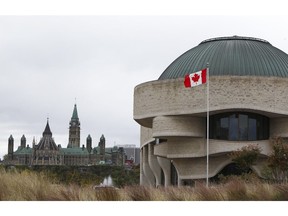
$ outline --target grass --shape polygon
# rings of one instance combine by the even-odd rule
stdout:
[[[122,188],[113,188],[109,187],[99,188],[95,188],[91,185],[80,186],[75,184],[66,185],[53,182],[43,174],[30,171],[25,171],[19,172],[14,170],[6,171],[3,168],[0,172],[0,200],[3,201],[86,201],[237,201],[268,201],[279,200],[284,201],[288,200],[288,184],[274,184],[254,182],[248,182],[238,179],[232,179],[222,184],[212,185],[208,188],[203,184],[199,183],[194,187],[161,187],[157,188],[142,186],[126,186]]]

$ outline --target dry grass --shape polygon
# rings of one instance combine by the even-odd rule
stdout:
[[[197,186],[195,190],[197,195],[197,200],[204,201],[221,201],[225,200],[225,194],[223,194],[223,190],[221,187],[217,186],[210,186],[208,189],[205,184],[201,184]]]
[[[212,185],[208,188],[203,184],[198,184],[194,187],[162,187],[156,188],[144,186],[131,186],[119,189],[115,188],[94,188],[90,186],[81,187],[76,185],[69,185],[55,184],[42,174],[25,171],[20,173],[16,171],[5,171],[4,169],[0,171],[0,200],[7,201],[82,201],[231,201],[251,201],[249,200],[257,201],[288,200],[288,184],[275,184],[246,182],[238,179],[234,179],[219,185]]]
[[[157,193],[162,195],[161,200],[178,201],[184,201],[193,200],[195,199],[195,195],[194,190],[193,188],[184,187],[180,188],[174,187],[162,187],[164,188],[159,188],[159,189],[157,192]]]
[[[57,198],[57,194],[54,192],[52,184],[48,182],[44,175],[37,174],[33,174],[29,172],[25,171],[20,174],[14,171],[7,172],[1,169],[0,174],[0,200],[13,200],[22,201],[29,200],[27,201],[38,200],[54,200]]]
[[[129,186],[131,187],[126,187],[124,188],[126,195],[127,200],[132,201],[149,201],[153,200],[152,193],[151,195],[152,190],[150,188],[143,186]]]

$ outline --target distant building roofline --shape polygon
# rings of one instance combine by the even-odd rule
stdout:
[[[130,148],[128,147],[132,148],[136,148],[136,145],[134,144],[121,144],[119,145],[115,145],[115,146],[119,147]]]

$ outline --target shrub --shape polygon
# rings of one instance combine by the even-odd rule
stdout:
[[[232,161],[236,163],[239,168],[244,172],[248,172],[251,166],[254,165],[258,158],[260,154],[261,150],[258,145],[249,145],[241,148],[240,150],[234,151],[229,155],[231,157]]]
[[[288,180],[288,146],[287,141],[280,137],[276,137],[271,139],[272,149],[272,153],[268,158],[268,168],[271,169],[267,171],[266,174],[268,173],[269,177],[274,180],[278,182],[287,182]]]
[[[251,172],[252,173],[244,173],[240,175],[236,176],[237,175],[226,175],[228,176],[220,175],[218,176],[219,180],[219,181],[221,184],[225,184],[234,181],[241,181],[247,183],[257,184],[261,183],[261,179],[255,173]]]

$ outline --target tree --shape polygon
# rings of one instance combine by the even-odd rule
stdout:
[[[8,154],[5,154],[3,157],[3,161],[7,161],[8,159]],[[1,157],[0,159],[1,161]]]
[[[257,145],[247,145],[249,146],[245,146],[238,150],[237,151],[233,151],[229,156],[230,156],[233,162],[235,162],[239,169],[241,169],[242,172],[249,172],[250,167],[255,164],[260,154],[261,150],[259,146]]]
[[[287,141],[280,137],[275,137],[271,139],[272,149],[272,153],[268,158],[268,165],[270,177],[274,180],[282,182],[287,182],[288,178],[288,145]]]

